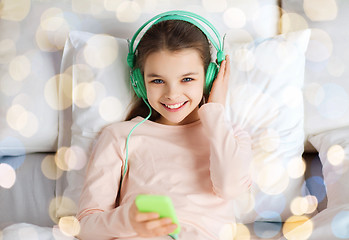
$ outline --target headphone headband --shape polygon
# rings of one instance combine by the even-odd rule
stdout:
[[[173,10],[175,11],[170,11],[159,14],[155,16],[146,22],[138,29],[129,43],[129,53],[127,59],[127,63],[132,70],[134,66],[134,59],[135,55],[134,46],[136,39],[140,33],[147,25],[153,21],[155,21],[154,24],[162,21],[169,20],[180,20],[189,22],[198,27],[208,38],[217,51],[217,62],[219,63],[225,59],[222,43],[220,36],[217,30],[211,23],[201,16],[191,12],[185,11]],[[192,18],[199,20],[207,25],[214,33],[218,41],[215,41],[212,37],[204,27]]]

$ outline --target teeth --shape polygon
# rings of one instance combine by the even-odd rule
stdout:
[[[180,103],[172,105],[168,105],[164,104],[167,108],[174,109],[181,107],[183,105],[184,105],[185,102],[181,103]]]

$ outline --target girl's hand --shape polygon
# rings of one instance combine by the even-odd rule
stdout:
[[[177,225],[173,223],[171,218],[159,218],[159,213],[145,213],[139,212],[134,202],[131,207],[129,213],[130,222],[134,229],[140,237],[151,237],[164,236],[169,234],[174,231],[177,227]]]
[[[225,106],[229,80],[230,74],[230,62],[229,55],[226,55],[226,59],[222,61],[219,71],[216,78],[213,83],[211,91],[208,100],[208,104],[209,102],[216,103],[220,103],[224,106]]]

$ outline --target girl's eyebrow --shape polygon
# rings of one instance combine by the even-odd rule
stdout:
[[[150,73],[146,75],[148,76],[146,77],[151,78],[163,78],[162,76],[155,73]],[[189,76],[196,75],[200,74],[197,72],[190,72],[186,73],[179,77],[184,77]]]

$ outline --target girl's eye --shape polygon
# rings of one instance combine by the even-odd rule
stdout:
[[[185,78],[181,81],[185,82],[189,82],[193,80],[192,78]]]
[[[160,79],[157,79],[150,81],[156,84],[164,83],[162,82],[164,81]]]

